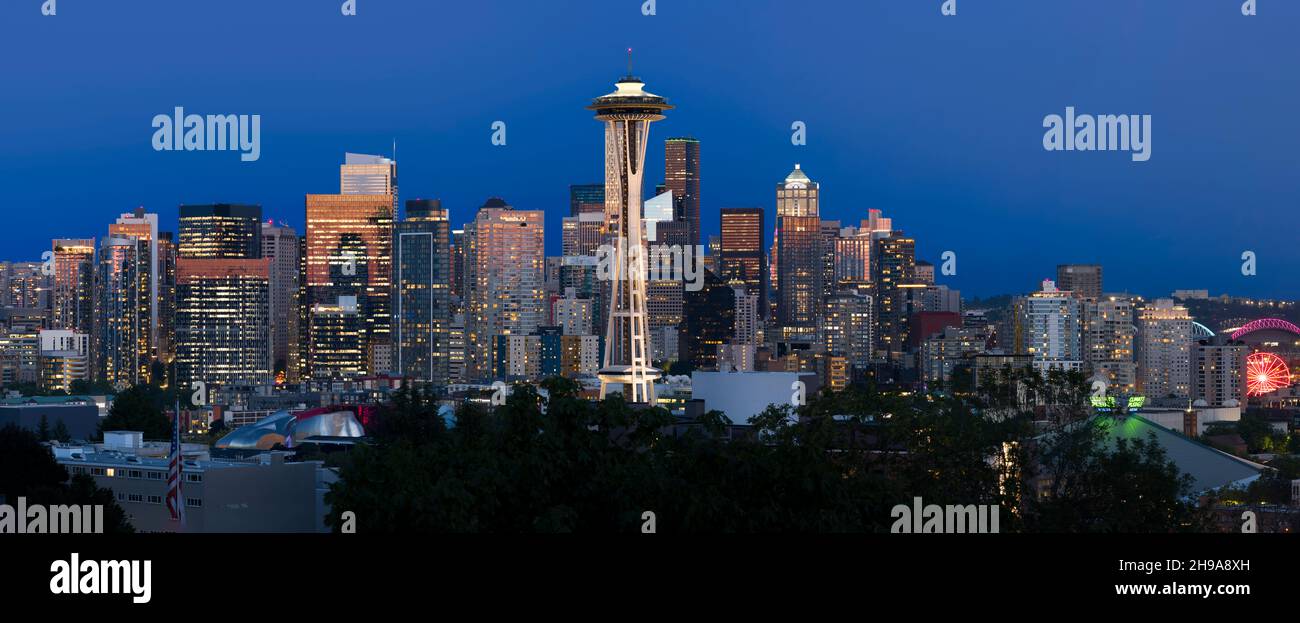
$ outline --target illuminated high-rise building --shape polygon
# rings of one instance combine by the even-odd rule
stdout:
[[[452,259],[451,275],[452,283],[453,308],[456,313],[462,312],[463,305],[465,276],[464,250],[467,244],[464,229],[453,229],[451,233],[452,247],[451,255]]]
[[[1055,369],[1075,371],[1083,369],[1082,302],[1070,292],[1059,290],[1053,281],[1045,280],[1040,291],[1023,298],[1017,306],[1017,333],[1020,337],[1020,352],[1033,355],[1033,367],[1043,373]]]
[[[313,305],[311,301],[311,294],[307,286],[307,240],[305,235],[299,235],[298,240],[298,296],[295,308],[298,316],[298,348],[297,359],[298,367],[297,378],[301,380],[310,378],[312,374],[310,353],[311,347],[311,321],[313,313]]]
[[[736,289],[724,282],[712,272],[703,272],[704,283],[700,290],[685,292],[685,319],[681,326],[679,341],[679,361],[686,362],[698,370],[717,370],[720,348],[733,341],[736,335],[736,323],[737,301]]]
[[[397,167],[395,160],[381,156],[345,153],[345,162],[340,168],[340,193],[347,195],[391,195],[392,216],[397,217],[399,206],[399,197]]]
[[[698,258],[685,256],[688,250],[694,250],[689,244],[690,227],[688,222],[677,219],[673,192],[664,187],[664,191],[646,202],[643,210],[647,250],[647,309],[652,361],[661,361],[675,358],[677,349],[665,341],[665,336],[674,335],[683,318],[683,300],[685,271],[688,262],[698,262]],[[674,253],[675,248],[682,250],[682,255]]]
[[[211,205],[182,205],[179,209],[178,252],[180,257],[203,259],[253,259],[261,257],[262,248],[261,239],[261,207],[256,205],[215,204]]]
[[[807,177],[798,163],[785,180],[777,185],[777,217],[775,238],[776,270],[777,324],[780,328],[782,341],[814,342],[824,293],[823,274],[824,249],[821,222],[819,215],[819,185]]]
[[[391,352],[391,294],[393,218],[392,196],[385,194],[342,194],[336,195],[308,194],[306,198],[306,286],[309,306],[314,309],[317,305],[338,306],[341,297],[352,297],[356,302],[356,314],[364,344],[362,361],[344,365],[330,365],[332,370],[360,369],[367,372],[384,372],[376,369],[376,362],[391,358],[379,351]],[[309,341],[312,347],[327,342],[313,338]],[[333,356],[341,356],[351,349],[343,349]],[[314,366],[315,354],[309,352],[310,362]],[[309,375],[320,378],[313,370]]]
[[[95,286],[95,324],[93,338],[93,354],[96,378],[122,388],[147,381],[148,368],[152,360],[150,332],[152,325],[150,315],[154,301],[148,286],[150,269],[147,246],[141,244],[135,237],[110,235],[100,240]]]
[[[1193,322],[1187,308],[1177,304],[1171,299],[1158,299],[1140,310],[1138,321],[1139,336],[1138,359],[1138,389],[1150,399],[1157,400],[1165,399],[1186,400],[1191,396],[1191,369]]]
[[[823,299],[836,293],[837,289],[835,277],[837,269],[837,242],[840,237],[842,228],[840,221],[822,220],[820,225],[821,233],[821,257],[822,275],[821,279]]]
[[[873,242],[869,231],[856,227],[844,227],[833,241],[834,266],[832,276],[835,290],[848,289],[860,290],[864,287],[871,288],[871,253]]]
[[[955,369],[963,365],[971,365],[974,357],[985,351],[986,339],[982,332],[973,328],[947,326],[939,332],[926,337],[922,340],[918,350],[918,362],[921,369],[921,378],[928,389],[938,389],[946,386],[950,383]]]
[[[271,353],[273,369],[279,381],[283,373],[283,380],[292,383],[300,380],[301,359],[300,336],[300,238],[294,228],[265,221],[261,226],[262,257],[268,261],[268,275],[270,284]]]
[[[486,380],[493,377],[496,337],[502,335],[527,335],[543,324],[545,313],[543,284],[544,278],[544,216],[542,211],[515,210],[500,198],[491,198],[480,208],[474,221],[466,226],[465,270],[466,322],[466,374],[473,380]]]
[[[209,204],[180,206],[179,227],[172,261],[174,297],[173,318],[165,320],[175,335],[175,345],[165,331],[160,331],[160,348],[175,349],[177,378],[183,388],[193,381],[214,385],[270,383],[272,365],[266,361],[273,343],[248,344],[229,340],[229,337],[254,338],[269,330],[269,271],[253,260],[261,260],[263,252],[261,207],[256,205]]]
[[[818,183],[812,181],[802,170],[800,164],[796,164],[794,169],[783,182],[777,185],[777,217],[819,217],[819,210],[820,188]]]
[[[890,359],[896,359],[905,351],[909,338],[909,321],[908,288],[916,285],[915,280],[915,240],[897,231],[887,237],[878,239],[873,249],[875,273],[876,316],[878,329],[876,348]]]
[[[1057,266],[1057,282],[1060,289],[1074,292],[1077,296],[1087,299],[1101,299],[1103,291],[1103,271],[1100,265],[1065,264]]]
[[[1193,400],[1203,400],[1208,407],[1221,407],[1245,404],[1247,395],[1246,360],[1250,353],[1250,347],[1243,342],[1231,340],[1228,335],[1218,335],[1198,342],[1194,347],[1193,384]]]
[[[669,138],[665,144],[665,184],[675,199],[675,220],[687,223],[687,242],[692,248],[701,244],[700,209],[700,142],[692,137]]]
[[[570,185],[570,217],[575,217],[585,213],[604,214],[605,190],[605,184],[590,184],[586,185]]]
[[[11,322],[7,329],[0,332],[0,383],[7,385],[18,383],[38,383],[40,379],[40,345],[39,336],[41,329],[40,322],[30,325],[23,322],[17,323]]]
[[[919,259],[916,263],[916,270],[915,283],[923,285],[931,286],[935,285],[935,266],[930,262]]]
[[[171,364],[175,357],[176,268],[179,250],[173,232],[159,232],[158,251],[158,280],[157,303],[159,311],[157,358],[164,366],[164,374],[171,376]]]
[[[320,380],[352,378],[366,374],[365,352],[366,342],[364,323],[356,296],[339,296],[334,303],[321,302],[313,304],[310,310],[309,321],[311,327],[309,350],[312,358],[310,367],[311,377]]]
[[[449,330],[449,373],[451,382],[456,383],[468,382],[469,378],[466,369],[466,361],[467,351],[465,341],[466,334],[465,325],[465,316],[463,312],[453,315]]]
[[[47,273],[43,262],[0,262],[0,277],[3,287],[0,291],[3,307],[10,308],[37,309],[47,309],[49,302],[49,296],[53,283],[52,275]]]
[[[669,244],[666,239],[659,236],[658,227],[662,224],[672,223],[676,218],[676,209],[672,191],[664,189],[665,191],[646,201],[643,211],[646,240],[652,245],[657,243],[662,244]],[[689,228],[684,229],[686,235],[680,244],[689,243]]]
[[[1083,300],[1083,327],[1085,358],[1088,373],[1093,376],[1102,375],[1110,387],[1111,396],[1136,391],[1136,375],[1135,342],[1136,336],[1134,300],[1125,296],[1106,296],[1098,299]]]
[[[140,282],[138,287],[145,299],[146,310],[141,316],[143,324],[136,337],[138,341],[137,350],[142,358],[140,379],[150,382],[151,362],[158,357],[158,349],[161,326],[160,264],[159,243],[159,219],[157,213],[148,213],[141,207],[130,213],[124,213],[108,228],[111,236],[132,238],[138,247],[137,261],[139,265],[135,275]]]
[[[39,330],[40,384],[44,391],[59,391],[72,394],[72,384],[77,381],[90,380],[89,356],[90,352],[90,336],[84,333],[64,329],[60,330]]]
[[[406,202],[406,219],[396,224],[394,262],[396,294],[394,315],[395,371],[404,377],[442,387],[450,381],[451,263],[450,223],[439,200],[412,200]]]
[[[656,401],[653,384],[661,373],[651,366],[648,338],[648,322],[646,304],[646,266],[643,253],[633,254],[642,261],[629,261],[628,247],[644,249],[646,244],[642,220],[645,157],[651,123],[662,120],[664,111],[672,108],[664,98],[645,91],[643,81],[632,76],[629,66],[629,75],[617,83],[615,92],[595,99],[588,108],[605,127],[606,233],[614,242],[613,269],[610,276],[610,296],[603,365],[600,373],[602,398],[613,391],[620,391],[627,402],[653,405]]]
[[[202,382],[209,388],[217,386],[261,386],[271,384],[273,379],[271,352],[269,260],[263,259],[219,259],[182,257],[176,261],[176,375],[179,388],[190,388],[194,382]]]
[[[93,328],[94,294],[94,262],[95,256],[94,239],[54,239],[53,244],[53,286],[51,326],[56,329],[64,329],[87,335]]]
[[[760,319],[767,315],[767,267],[763,242],[764,230],[764,212],[762,208],[722,208],[721,215],[720,251],[718,263],[719,275],[725,282],[732,284],[742,284],[747,293],[757,297]]]
[[[881,209],[868,209],[868,219],[862,219],[858,228],[861,235],[865,235],[873,239],[878,239],[888,237],[893,233],[892,224],[892,219],[883,217]]]
[[[855,290],[843,290],[825,298],[824,304],[825,308],[820,320],[819,333],[821,347],[827,354],[844,357],[849,366],[857,370],[865,370],[871,364],[873,341],[872,337],[874,306],[871,296]]]
[[[595,335],[594,303],[592,299],[577,297],[576,288],[566,288],[564,297],[555,300],[552,305],[553,313],[553,325],[560,327],[563,335]]]
[[[595,257],[599,248],[604,242],[605,221],[603,212],[583,212],[575,216],[562,218],[562,252],[564,257],[573,257],[582,256]]]

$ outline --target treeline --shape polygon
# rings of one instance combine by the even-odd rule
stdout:
[[[658,532],[889,532],[892,508],[921,496],[927,504],[998,505],[1001,531],[1064,532],[1170,532],[1206,530],[1207,514],[1189,497],[1191,485],[1154,441],[1108,444],[1081,403],[1046,431],[1021,390],[1000,391],[985,400],[885,393],[866,386],[820,395],[803,407],[771,406],[746,429],[735,429],[723,414],[713,411],[697,422],[682,425],[661,408],[632,409],[616,397],[595,404],[579,397],[575,383],[559,378],[545,380],[546,400],[529,386],[517,386],[504,405],[491,409],[464,402],[449,427],[438,414],[435,399],[419,390],[403,389],[379,416],[370,441],[342,459],[340,477],[327,498],[333,509],[328,521],[338,529],[341,513],[352,511],[358,531],[454,533],[639,532],[651,512]],[[1087,398],[1079,375],[1055,375],[1030,391],[1039,396]],[[1008,409],[1012,416],[985,417],[984,410]]]

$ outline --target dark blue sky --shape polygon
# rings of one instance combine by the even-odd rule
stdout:
[[[1300,250],[1294,221],[1300,194],[1295,145],[1300,138],[1300,1],[1260,0],[1260,16],[1242,17],[1238,0],[960,0],[958,17],[940,17],[940,0],[658,0],[658,16],[641,16],[641,0],[358,0],[359,16],[342,17],[338,0],[59,0],[57,17],[40,16],[41,0],[6,0],[0,8],[0,52],[6,80],[0,102],[0,177],[8,209],[5,260],[36,260],[54,237],[102,236],[115,215],[143,204],[173,227],[179,203],[246,202],[262,204],[266,215],[302,228],[304,193],[336,191],[343,152],[387,153],[396,138],[403,198],[441,197],[459,226],[487,196],[500,195],[520,209],[545,209],[552,252],[558,252],[559,219],[567,213],[567,185],[603,180],[601,128],[583,107],[624,73],[624,48],[635,47],[637,73],[679,108],[653,130],[651,185],[662,175],[662,138],[690,134],[702,140],[704,230],[716,233],[719,207],[759,205],[772,211],[774,186],[798,161],[823,188],[823,217],[855,222],[875,206],[918,240],[918,255],[934,262],[945,249],[958,253],[958,275],[945,281],[974,295],[1027,291],[1064,261],[1104,263],[1108,289],[1157,294],[1194,287],[1245,295],[1296,297]],[[1043,118],[1070,106],[1092,114],[1153,114],[1153,158],[1136,164],[1124,153],[1050,153],[1042,150]],[[244,164],[234,152],[154,152],[150,120],[178,105],[198,114],[261,114],[262,157]],[[492,147],[490,126],[496,119],[508,123],[508,147]],[[797,119],[808,124],[808,146],[791,146],[789,127]],[[1259,275],[1240,275],[1242,251],[1258,253]]]

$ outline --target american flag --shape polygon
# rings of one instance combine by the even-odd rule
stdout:
[[[184,522],[184,507],[182,493],[182,462],[180,432],[180,411],[178,402],[175,414],[169,457],[169,464],[167,482],[168,489],[165,500],[172,521]]]

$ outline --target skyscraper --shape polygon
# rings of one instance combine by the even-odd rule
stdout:
[[[208,386],[267,385],[273,380],[270,271],[268,261],[263,260],[263,240],[260,206],[223,204],[181,206],[175,265],[175,352],[177,384],[188,391],[196,381]]]
[[[394,264],[396,293],[395,308],[395,371],[402,376],[441,387],[449,382],[451,304],[451,233],[446,211],[439,200],[411,200],[406,202],[406,218],[395,226]]]
[[[933,286],[935,283],[935,268],[933,264],[927,261],[921,260],[916,261],[916,275],[915,282],[918,284]]]
[[[664,119],[663,112],[672,108],[664,98],[645,91],[643,82],[630,74],[618,82],[614,92],[598,98],[588,107],[605,126],[606,219],[607,233],[614,242],[613,270],[610,276],[611,294],[603,366],[600,373],[602,399],[616,385],[630,403],[655,404],[654,382],[661,374],[651,366],[648,345],[648,323],[646,305],[646,267],[644,261],[630,262],[627,254],[629,245],[644,249],[645,241],[640,213],[643,205],[644,165],[650,123]]]
[[[374,364],[386,358],[377,350],[391,350],[391,295],[393,212],[391,195],[352,194],[326,195],[308,194],[306,198],[306,271],[308,303],[313,308],[317,305],[340,306],[339,297],[354,296],[363,344],[363,360],[352,365],[333,365],[332,370],[348,370],[359,368],[364,371],[379,372]],[[351,350],[345,349],[335,354],[342,357]],[[311,345],[325,342],[312,339]],[[315,353],[309,353],[314,366]]]
[[[604,215],[605,184],[589,184],[587,185],[570,185],[570,217],[575,217],[585,213],[595,213]]]
[[[499,197],[488,200],[465,230],[466,362],[466,373],[471,380],[488,380],[496,369],[494,364],[496,335],[528,335],[541,325],[545,316],[543,287],[544,257],[544,212],[515,210]]]
[[[643,211],[643,216],[645,223],[645,233],[647,241],[652,244],[665,242],[658,237],[658,225],[673,222],[676,217],[676,210],[673,192],[665,189],[665,192],[661,193],[646,201]],[[687,239],[681,242],[686,244],[689,239],[689,229],[686,229]]]
[[[801,164],[796,164],[794,169],[783,182],[777,185],[777,217],[819,217],[819,184],[811,180],[801,168]]]
[[[837,288],[836,282],[838,241],[841,233],[841,221],[822,220],[820,225],[821,235],[821,259],[822,275],[821,279],[823,299],[832,295],[836,292]]]
[[[1185,307],[1178,305],[1171,299],[1158,299],[1141,310],[1138,323],[1140,340],[1139,349],[1138,388],[1151,400],[1171,399],[1177,401],[1187,400],[1191,395],[1192,319]]]
[[[452,264],[451,269],[453,304],[454,313],[463,313],[463,301],[465,294],[464,288],[465,278],[465,256],[464,252],[467,244],[465,229],[453,229],[451,233],[452,249]]]
[[[300,268],[299,245],[300,238],[295,230],[287,226],[264,221],[261,225],[262,257],[268,261],[268,274],[270,286],[271,361],[277,380],[282,372],[286,382],[297,382],[300,378],[301,355],[300,340]]]
[[[164,374],[171,376],[171,365],[175,357],[176,268],[178,256],[178,246],[173,232],[159,232],[158,249],[158,299],[159,317],[157,358],[164,366]]]
[[[180,257],[191,258],[228,259],[253,259],[261,257],[261,207],[255,205],[214,204],[210,205],[181,205],[179,211],[178,250]]]
[[[871,286],[871,254],[873,241],[869,231],[855,227],[844,227],[834,242],[834,266],[833,277],[835,290],[848,288],[857,289]]]
[[[386,219],[387,237],[383,266],[370,266],[370,270],[378,269],[383,270],[391,269],[392,226],[399,214],[400,203],[397,165],[395,159],[374,155],[346,153],[344,163],[340,168],[340,193],[344,195],[370,196],[387,195],[390,201],[390,210]],[[383,277],[385,293],[378,293],[378,285],[368,286],[363,293],[358,293],[358,313],[362,326],[362,335],[364,339],[365,369],[368,373],[379,374],[391,372],[393,365],[393,345],[391,331],[391,274],[386,271]],[[373,272],[369,272],[372,279],[380,278]]]
[[[766,294],[767,272],[763,240],[764,232],[764,212],[762,208],[722,208],[721,213],[721,227],[719,267],[720,276],[726,283],[742,283],[746,292],[757,297],[759,318],[765,317],[768,307]]]
[[[356,296],[340,295],[331,303],[325,302],[313,304],[309,313],[310,335],[309,351],[311,355],[310,372],[312,378],[324,380],[355,377],[366,373],[366,332]]]
[[[1081,301],[1070,292],[1058,290],[1054,282],[1048,280],[1043,282],[1042,290],[1024,298],[1018,308],[1018,333],[1021,337],[1021,352],[1032,355],[1034,368],[1044,373],[1052,369],[1071,370],[1081,370],[1083,366],[1081,313]]]
[[[711,272],[705,271],[703,289],[685,293],[685,317],[679,337],[679,361],[690,363],[697,370],[717,370],[719,348],[732,341],[736,333],[736,317],[737,301],[736,290]]]
[[[148,336],[151,325],[149,313],[154,303],[148,285],[149,266],[147,257],[147,247],[133,237],[111,235],[101,239],[95,284],[95,328],[93,349],[96,378],[123,388],[146,381],[151,354],[147,347],[151,342]]]
[[[555,300],[552,305],[553,313],[553,325],[560,327],[563,335],[595,335],[594,308],[593,299],[577,297],[576,288],[570,287],[566,290],[564,297]]]
[[[159,264],[160,256],[158,249],[159,236],[158,215],[154,213],[146,213],[144,208],[138,208],[131,213],[122,214],[116,222],[110,226],[110,235],[118,237],[131,237],[138,247],[134,276],[140,281],[137,288],[144,300],[144,309],[140,319],[142,323],[136,338],[138,342],[136,349],[141,360],[141,380],[148,382],[152,360],[156,357],[160,326]]]
[[[668,343],[676,332],[683,319],[684,263],[695,257],[684,255],[689,246],[690,224],[677,218],[673,192],[665,187],[663,192],[645,203],[644,216],[648,268],[650,272],[647,282],[647,310],[652,362],[675,359],[678,350]],[[675,256],[671,249],[683,249],[683,255]]]
[[[1057,282],[1060,289],[1074,292],[1077,296],[1087,299],[1100,299],[1103,293],[1102,266],[1098,265],[1065,264],[1057,266]]]
[[[55,239],[53,245],[54,263],[52,313],[52,327],[87,334],[92,330],[94,303],[93,294],[95,249],[93,239]]]
[[[1136,361],[1134,355],[1136,332],[1133,299],[1121,295],[1084,300],[1084,345],[1086,362],[1089,374],[1104,376],[1113,394],[1133,392],[1136,388]]]
[[[89,335],[71,330],[40,330],[39,336],[40,378],[41,388],[47,391],[61,391],[65,393],[72,393],[72,382],[90,379],[89,354]]]
[[[42,262],[5,262],[0,265],[0,279],[3,279],[3,287],[1,292],[3,308],[45,309],[48,307],[50,290],[53,284],[52,275],[47,275]]]
[[[397,217],[399,206],[399,197],[397,167],[395,160],[380,156],[346,153],[345,162],[340,168],[340,193],[347,195],[391,195],[392,216]]]
[[[908,287],[915,285],[915,239],[906,236],[899,230],[884,238],[878,240],[873,250],[875,269],[875,286],[878,329],[877,348],[892,360],[904,351],[909,338]]]
[[[196,380],[208,386],[269,385],[272,381],[270,313],[269,264],[265,259],[222,259],[182,257],[177,259],[176,372],[178,386],[188,391]]]
[[[797,163],[795,168],[777,188],[777,218],[775,239],[777,256],[777,322],[781,329],[781,340],[814,341],[823,298],[823,263],[824,255],[821,221],[818,215],[819,205],[819,185],[808,178]]]
[[[700,142],[693,137],[669,138],[665,144],[665,184],[672,192],[676,206],[675,220],[687,223],[688,243],[692,248],[701,244],[700,211]]]
[[[596,257],[598,248],[603,244],[604,232],[604,213],[584,212],[574,216],[562,218],[562,252],[564,257],[576,257],[581,256]]]
[[[824,300],[825,309],[822,315],[819,332],[821,345],[826,353],[845,357],[849,366],[857,370],[866,370],[871,362],[873,342],[873,324],[872,320],[874,312],[872,297],[854,290],[842,290]]]
[[[1210,407],[1231,406],[1234,401],[1236,405],[1243,405],[1246,400],[1247,389],[1246,370],[1246,360],[1250,353],[1250,347],[1243,342],[1231,340],[1227,335],[1219,335],[1199,342],[1195,347],[1195,364],[1192,370],[1194,378],[1193,399],[1202,400]]]

